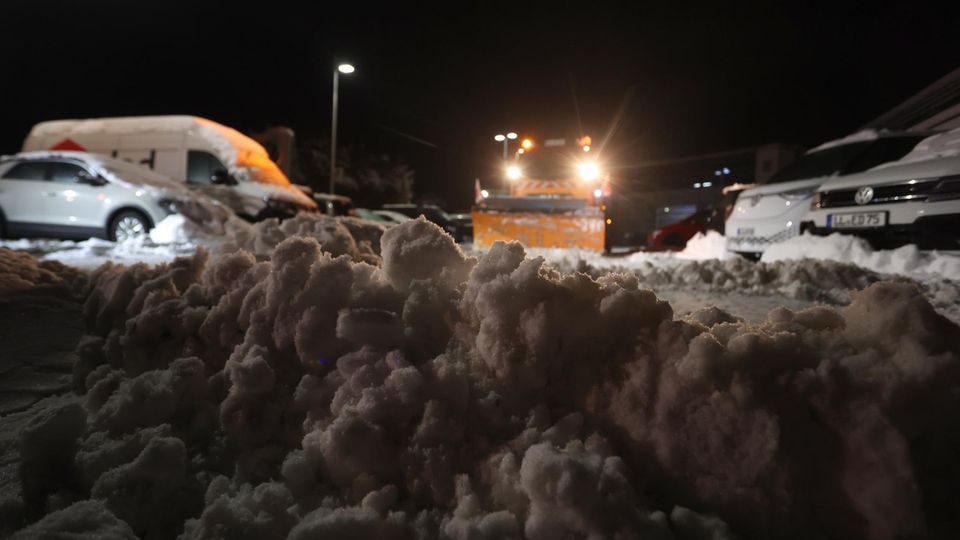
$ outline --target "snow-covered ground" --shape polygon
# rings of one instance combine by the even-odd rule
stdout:
[[[356,220],[317,216],[251,225],[230,220],[202,226],[173,218],[138,242],[5,242],[0,250],[0,352],[5,363],[0,374],[0,534],[22,539],[69,533],[111,538],[680,538],[835,538],[958,537],[957,460],[960,447],[960,329],[960,268],[955,254],[873,250],[847,237],[800,238],[756,264],[726,253],[719,234],[695,238],[684,252],[610,257],[560,250],[524,251],[518,244],[465,253],[437,227],[418,219],[389,229]]]

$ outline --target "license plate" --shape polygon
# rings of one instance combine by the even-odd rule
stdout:
[[[754,228],[750,227],[752,228],[738,228],[737,231],[737,235],[740,236],[750,236],[754,235]]]
[[[875,212],[865,212],[832,214],[827,216],[827,226],[831,228],[865,228],[882,227],[886,225],[887,221],[887,213],[882,211]]]

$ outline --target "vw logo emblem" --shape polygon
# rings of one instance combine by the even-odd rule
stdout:
[[[873,187],[865,186],[860,188],[856,191],[854,199],[856,203],[860,205],[864,205],[870,203],[873,198],[874,194]]]

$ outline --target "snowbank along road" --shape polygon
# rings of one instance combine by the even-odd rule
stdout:
[[[82,321],[74,354],[54,339],[49,353],[73,359],[69,392],[14,406],[1,418],[0,523],[16,539],[67,533],[102,538],[748,538],[953,538],[960,534],[960,468],[960,328],[943,314],[957,307],[956,284],[948,275],[894,277],[849,264],[804,260],[754,264],[738,260],[623,261],[618,273],[566,254],[576,267],[558,270],[514,244],[500,244],[472,258],[437,227],[419,219],[385,230],[346,220],[312,217],[232,233],[227,242],[160,265],[104,265],[87,274],[0,248],[4,318],[13,328],[16,309],[39,321],[69,319],[34,307],[56,296]],[[779,306],[750,322],[713,306],[677,311],[655,293],[663,288],[705,295],[760,295],[762,290],[817,305],[796,311]],[[42,356],[41,347],[17,352],[9,332],[3,345],[17,371]]]

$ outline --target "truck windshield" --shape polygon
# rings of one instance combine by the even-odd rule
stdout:
[[[275,185],[283,187],[291,187],[291,184],[285,175],[273,161],[266,154],[262,154],[250,152],[246,152],[237,157],[237,165],[241,179],[261,183]]]

